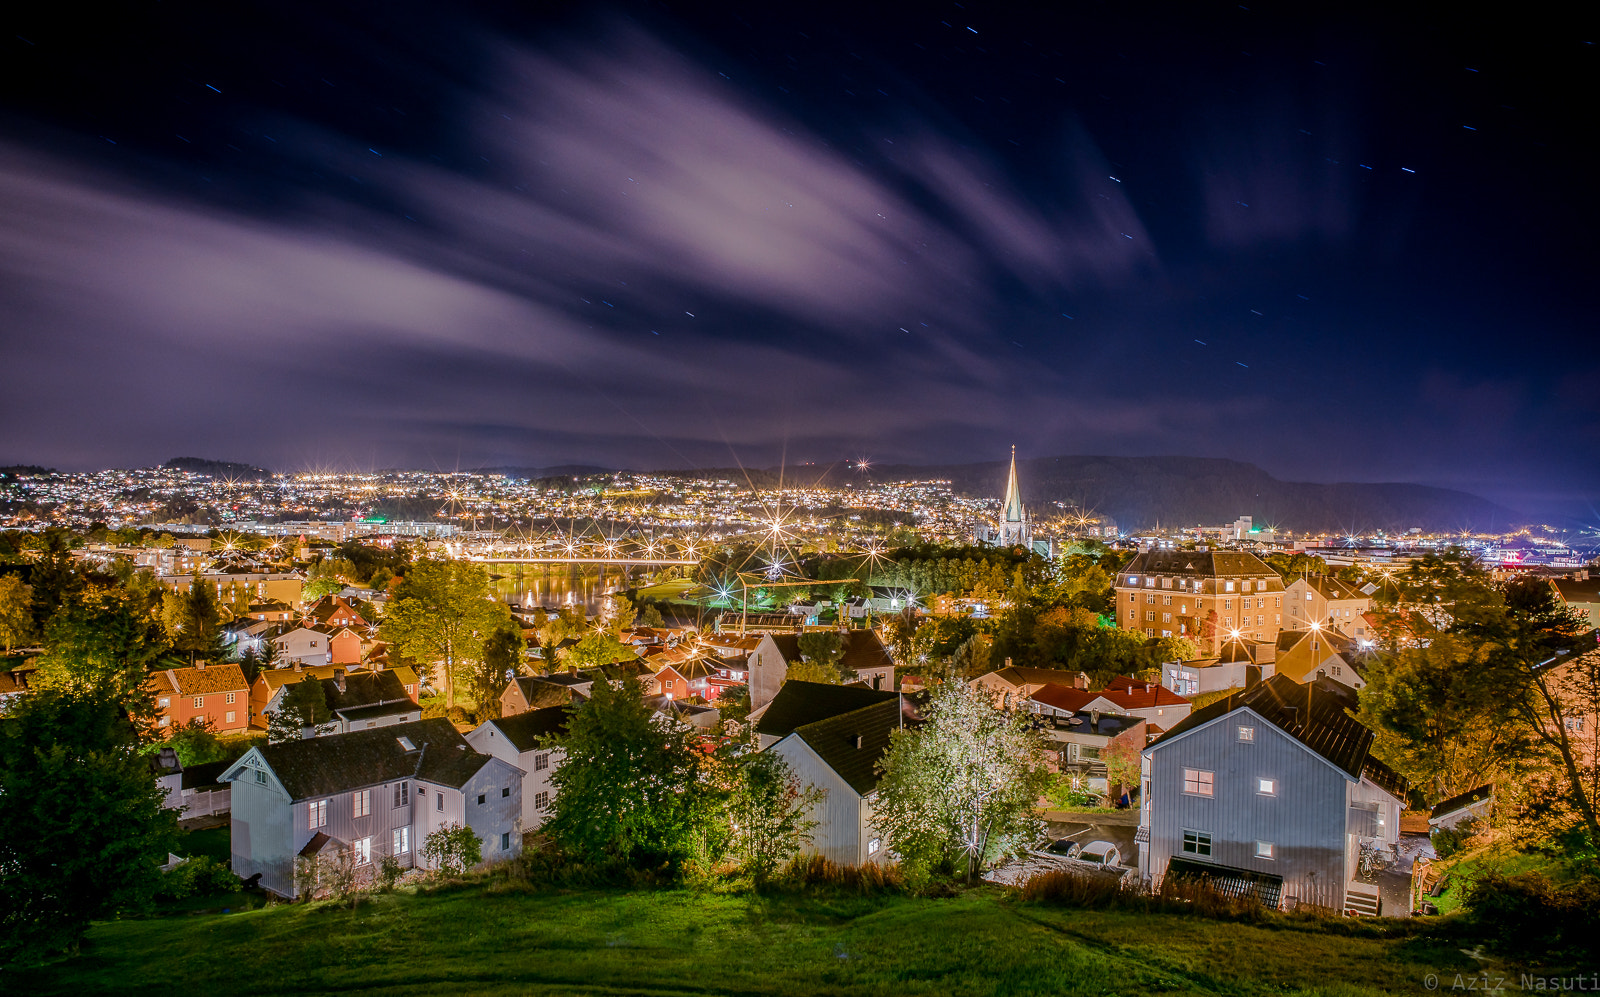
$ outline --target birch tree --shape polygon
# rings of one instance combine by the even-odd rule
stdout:
[[[996,709],[990,696],[964,683],[944,683],[930,705],[924,724],[895,731],[880,767],[883,774],[874,808],[874,825],[903,859],[928,866],[960,863],[968,880],[987,862],[1043,835],[1043,824],[1034,807],[1049,781],[1044,737],[1030,725],[1028,716],[1018,711]]]

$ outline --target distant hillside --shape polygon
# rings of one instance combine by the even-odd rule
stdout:
[[[535,480],[559,477],[580,477],[615,473],[615,469],[589,465],[557,465],[549,467],[521,467],[509,466],[487,467],[474,469],[472,473],[485,474],[502,474],[508,477]]]
[[[216,478],[253,481],[271,478],[271,471],[242,463],[212,460],[194,457],[176,457],[160,465],[164,468],[207,475]]]
[[[1057,501],[1110,517],[1124,530],[1161,525],[1219,525],[1249,514],[1255,521],[1294,531],[1402,531],[1416,526],[1428,531],[1501,529],[1524,522],[1526,517],[1480,497],[1455,490],[1405,483],[1312,483],[1280,481],[1253,464],[1213,458],[1061,456],[1018,461],[1023,498],[1037,518],[1048,518]],[[1002,497],[1008,468],[1004,461],[954,465],[876,465],[868,472],[873,481],[948,479],[956,491],[964,495]],[[823,471],[810,467],[786,469],[784,479],[795,484],[865,481],[863,473],[841,464]],[[693,477],[728,477],[740,481],[747,472],[758,486],[769,487],[778,483],[778,469],[747,471],[723,469],[692,472]]]

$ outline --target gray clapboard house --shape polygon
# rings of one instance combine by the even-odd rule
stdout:
[[[231,787],[232,869],[243,879],[260,874],[260,886],[284,897],[296,896],[295,863],[300,856],[346,854],[360,869],[374,866],[383,856],[392,856],[404,867],[427,868],[420,849],[428,834],[446,824],[465,824],[478,836],[486,862],[520,853],[522,771],[504,760],[474,751],[446,718],[432,719],[253,748],[222,777]]]
[[[877,765],[888,748],[891,732],[904,726],[900,696],[891,694],[891,699],[803,724],[765,749],[783,757],[802,786],[809,784],[827,792],[809,815],[817,822],[805,854],[818,854],[841,864],[853,865],[888,860],[888,851],[872,826],[872,806],[879,780]]]
[[[1404,781],[1370,754],[1373,734],[1347,713],[1358,703],[1351,689],[1327,679],[1305,686],[1279,675],[1195,712],[1143,751],[1139,870],[1152,883],[1174,873],[1207,879],[1228,893],[1254,892],[1271,906],[1306,904],[1358,913],[1378,914],[1378,887],[1360,881],[1362,858],[1393,856],[1406,789]]]

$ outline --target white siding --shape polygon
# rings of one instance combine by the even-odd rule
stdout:
[[[811,810],[811,817],[818,822],[811,832],[813,841],[802,853],[819,855],[841,864],[858,865],[867,861],[869,807],[861,797],[795,733],[777,742],[770,750],[783,757],[802,786],[808,783],[826,791],[826,797]],[[872,858],[879,859],[886,855],[885,849]]]

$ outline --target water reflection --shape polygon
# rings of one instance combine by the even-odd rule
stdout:
[[[638,583],[644,577],[642,569],[608,565],[586,565],[489,563],[489,571],[496,577],[491,580],[491,589],[499,600],[525,608],[540,606],[551,608],[569,605],[582,606],[590,616],[597,614],[605,597]]]

